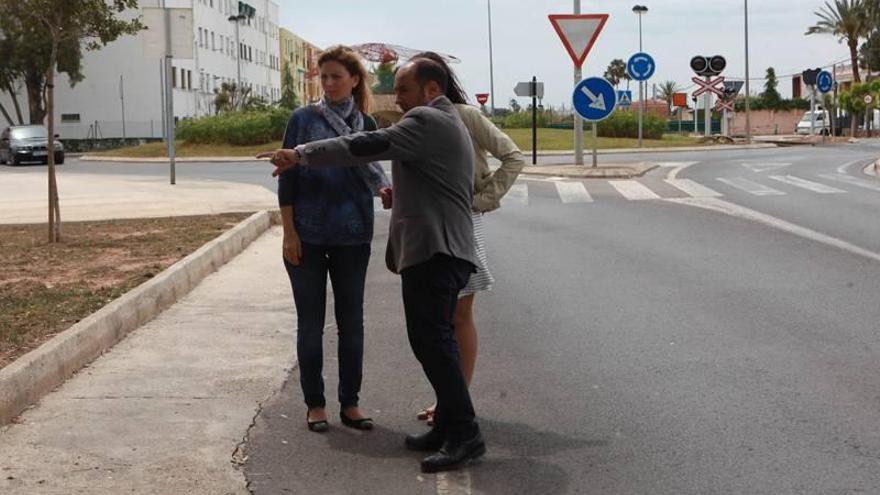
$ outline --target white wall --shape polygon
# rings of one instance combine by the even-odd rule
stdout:
[[[96,52],[88,52],[83,59],[84,80],[71,89],[66,75],[59,75],[56,82],[56,121],[61,138],[85,138],[94,132],[95,120],[101,137],[122,137],[122,102],[120,98],[120,75],[124,82],[126,133],[127,137],[162,137],[161,60],[144,58],[142,35],[123,37]],[[235,81],[238,49],[234,45],[235,25],[227,19],[229,15],[237,14],[238,0],[166,0],[167,7],[193,9],[193,39],[195,56],[193,60],[172,60],[179,77],[174,91],[174,113],[177,119],[213,113],[214,88],[219,90],[222,80]],[[253,93],[261,95],[264,87],[267,101],[276,101],[280,94],[280,71],[269,57],[279,58],[280,43],[278,37],[278,6],[272,0],[249,0],[257,12],[249,27],[245,22],[240,25],[240,41],[252,47],[254,62],[241,60],[242,83],[258,86]],[[192,73],[192,89],[183,86],[180,76],[181,68]],[[28,116],[26,93],[22,88],[18,98],[26,120]],[[80,114],[79,123],[62,123],[61,114]],[[160,0],[143,0],[138,4],[142,7],[160,7]],[[11,101],[6,93],[0,95],[0,101],[13,114]],[[139,12],[127,12],[126,17],[133,18]],[[210,39],[212,31],[214,35],[213,47]],[[227,47],[231,43],[231,54]]]

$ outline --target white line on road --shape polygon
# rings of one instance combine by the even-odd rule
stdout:
[[[790,175],[784,176],[769,176],[770,179],[774,180],[793,186],[812,191],[817,193],[824,194],[845,193],[846,191],[822,184],[803,179]]]
[[[876,261],[880,261],[880,254],[862,248],[840,239],[832,237],[769,215],[765,214],[731,203],[715,198],[668,198],[666,201],[697,207],[752,221],[811,240],[833,247]]]
[[[718,178],[717,180],[736,188],[757,196],[776,195],[784,195],[785,193],[761,184],[742,178]]]
[[[594,201],[586,189],[583,183],[579,182],[555,182],[554,184],[562,202],[563,203],[588,203]]]
[[[718,192],[689,179],[667,179],[666,182],[693,197],[720,197],[723,195]]]
[[[880,182],[861,179],[845,174],[819,174],[819,177],[830,180],[844,183],[877,191],[880,191]]]
[[[615,188],[622,196],[629,200],[646,200],[659,199],[661,197],[639,182],[634,180],[622,180],[620,181],[609,181],[609,184]]]
[[[528,195],[528,188],[527,184],[514,184],[508,192],[502,199],[502,204],[519,204],[517,205],[527,206],[529,202]]]
[[[450,471],[437,473],[436,478],[436,491],[437,495],[472,495],[472,481],[469,469],[462,469],[457,471]]]
[[[839,174],[846,174],[849,167],[856,164],[864,161],[864,159],[858,159],[860,160],[855,160],[844,164],[840,166],[836,169]]]
[[[671,168],[671,169],[667,174],[666,180],[672,180],[676,179],[678,174],[683,170],[699,162],[656,162],[660,167]]]

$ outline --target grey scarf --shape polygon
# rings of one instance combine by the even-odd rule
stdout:
[[[364,115],[358,108],[352,96],[342,102],[332,103],[323,98],[315,105],[324,118],[339,136],[345,136],[364,130]],[[372,162],[364,165],[359,165],[354,168],[365,182],[374,196],[379,196],[379,192],[382,188],[390,187],[390,182],[379,162]]]

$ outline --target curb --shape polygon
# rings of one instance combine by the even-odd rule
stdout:
[[[162,157],[148,157],[138,158],[124,157],[104,156],[84,155],[79,158],[79,161],[90,162],[105,162],[128,163],[169,163],[168,158]],[[175,158],[175,163],[204,163],[208,162],[229,163],[244,163],[266,161],[257,159],[253,157],[185,157],[181,158]]]
[[[593,168],[589,166],[567,165],[554,165],[528,166],[523,169],[522,174],[526,175],[559,177],[583,179],[630,179],[636,177],[641,177],[650,171],[659,167],[658,164],[650,162],[643,162],[632,166],[608,166]],[[539,170],[543,168],[548,170]]]
[[[269,228],[276,218],[270,211],[260,211],[173,265],[152,279],[133,289],[9,365],[0,371],[0,426],[10,423],[15,417],[113,346],[131,332],[146,323],[190,292],[207,276],[232,259]]]

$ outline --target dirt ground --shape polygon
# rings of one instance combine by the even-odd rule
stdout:
[[[94,312],[109,302],[154,276],[249,216],[245,213],[206,216],[66,223],[62,224],[62,243],[48,245],[46,225],[0,225],[0,368]]]

